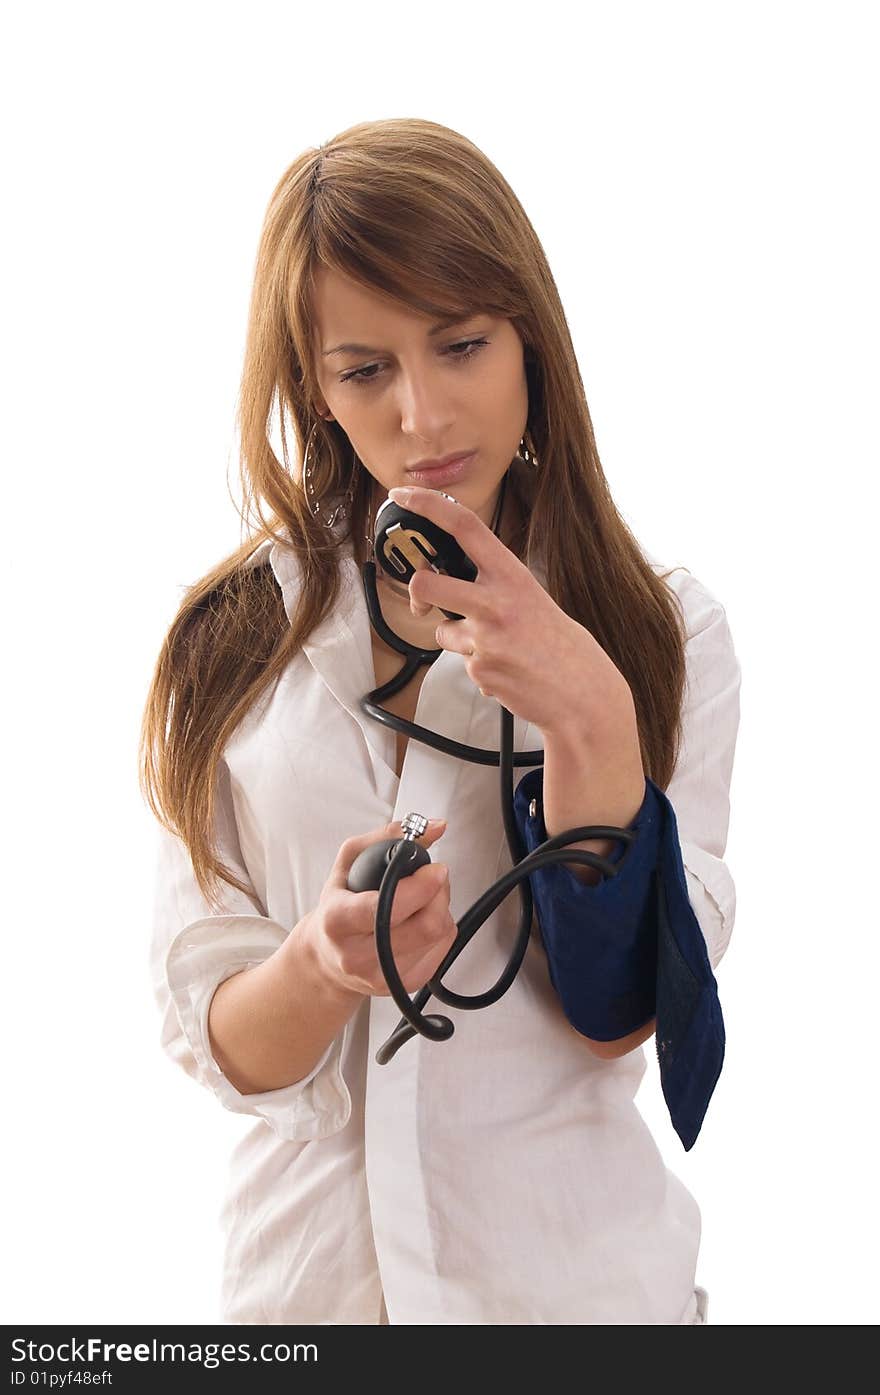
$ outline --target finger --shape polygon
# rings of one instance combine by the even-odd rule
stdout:
[[[431,819],[425,833],[417,837],[415,841],[422,843],[426,847],[444,835],[448,825],[446,819]]]
[[[438,645],[449,652],[455,652],[467,657],[472,657],[475,653],[475,645],[468,620],[452,621],[443,617],[442,623],[438,623],[435,633],[435,638]]]
[[[448,868],[445,864],[430,863],[424,865],[408,876],[403,876],[396,885],[388,915],[389,928],[395,932],[395,953],[402,943],[414,943],[421,932],[409,923],[419,916],[429,907],[448,905]],[[374,939],[378,911],[379,889],[348,894],[349,900],[357,903],[357,913],[352,915],[350,910],[337,918],[335,934],[338,939],[348,942],[364,942]],[[405,937],[415,936],[415,940],[399,939],[402,926],[406,926]]]
[[[505,565],[505,560],[512,555],[504,544],[470,508],[434,489],[413,486],[391,488],[389,495],[394,501],[433,522],[453,536],[481,573],[494,574]]]
[[[435,572],[428,567],[414,573],[409,582],[411,603],[445,609],[475,620],[485,618],[488,611],[486,586]],[[416,614],[427,614],[425,610]]]
[[[393,927],[392,945],[399,965],[407,959],[421,956],[441,937],[451,933],[453,939],[458,930],[450,912],[448,887],[444,887],[407,920]]]
[[[348,875],[356,859],[364,849],[376,842],[403,837],[402,821],[397,820],[362,835],[356,835],[344,841],[340,847],[328,878],[330,884],[341,889],[348,889]],[[415,840],[427,848],[446,831],[446,821],[441,819],[431,819],[425,833]]]
[[[390,923],[392,928],[397,927],[430,905],[448,886],[448,866],[440,863],[430,863],[421,867],[414,873],[401,879],[395,889],[391,910]],[[379,894],[377,890],[372,895],[374,899],[371,928],[374,924]]]

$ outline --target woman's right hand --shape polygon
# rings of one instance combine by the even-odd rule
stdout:
[[[347,839],[339,849],[318,904],[308,916],[308,936],[322,972],[339,988],[364,995],[391,996],[376,953],[375,926],[379,890],[356,893],[348,890],[348,873],[359,854],[372,843],[404,836],[401,821],[394,821],[372,832]],[[417,992],[432,977],[454,942],[458,930],[450,914],[448,870],[443,863],[429,863],[399,881],[394,894],[391,913],[391,945],[398,971],[407,993]],[[446,821],[433,819],[417,842],[427,849],[444,834]]]

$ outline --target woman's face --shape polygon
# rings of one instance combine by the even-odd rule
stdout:
[[[378,505],[392,486],[411,484],[446,490],[490,524],[500,483],[517,450],[527,424],[528,393],[522,340],[510,320],[479,312],[433,333],[433,321],[359,286],[343,274],[321,266],[316,276],[313,310],[317,335],[317,373],[324,402],[318,404],[322,414],[338,421],[358,456],[375,480],[374,497]],[[474,451],[461,476],[447,483],[413,477],[408,470],[419,462]],[[340,345],[364,346],[340,349]]]

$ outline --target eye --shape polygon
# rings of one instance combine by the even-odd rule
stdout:
[[[467,362],[481,352],[482,348],[488,345],[489,341],[483,337],[459,342],[449,346],[442,351],[454,363]],[[340,378],[340,382],[350,382],[359,386],[374,382],[382,375],[377,371],[371,371],[381,369],[381,364],[371,364],[360,369],[347,373]]]

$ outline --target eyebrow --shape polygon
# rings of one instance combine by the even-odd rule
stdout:
[[[331,355],[345,352],[373,354],[386,352],[382,349],[355,342],[347,342],[323,351],[322,356],[326,357]],[[463,323],[472,317],[467,314],[461,315],[457,313],[445,317],[432,326],[428,331],[429,337],[433,337],[452,326]]]

